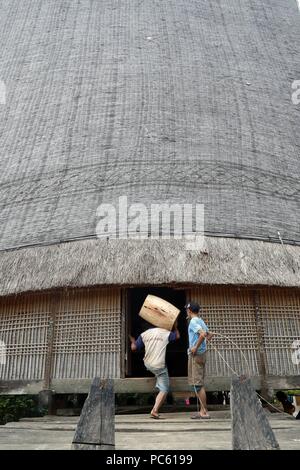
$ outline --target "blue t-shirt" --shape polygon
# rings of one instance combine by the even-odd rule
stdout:
[[[197,317],[193,317],[190,321],[188,329],[189,343],[189,348],[195,347],[199,338],[199,330],[204,330],[202,331],[208,332],[208,328],[205,323],[201,318]],[[201,354],[205,352],[206,350],[206,340],[204,339],[197,351],[197,354]]]

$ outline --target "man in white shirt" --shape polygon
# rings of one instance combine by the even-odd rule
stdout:
[[[131,336],[130,337],[132,351],[138,351],[145,348],[144,362],[145,368],[155,375],[156,379],[156,387],[159,391],[153,408],[150,414],[152,418],[159,419],[159,410],[164,402],[169,391],[169,379],[168,370],[166,366],[166,349],[168,344],[179,339],[180,335],[176,323],[172,331],[172,332],[162,328],[152,328],[148,329],[137,338],[137,340]]]

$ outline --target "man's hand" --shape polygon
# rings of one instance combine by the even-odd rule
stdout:
[[[198,341],[194,347],[190,348],[192,355],[195,355],[197,350],[205,339],[206,335],[206,332],[201,329],[198,333],[199,335]]]
[[[137,350],[136,341],[134,337],[130,335],[129,334],[129,338],[131,343],[131,349],[133,352]]]
[[[208,332],[206,336],[206,338],[209,342],[211,340],[214,335],[214,333],[212,332]]]

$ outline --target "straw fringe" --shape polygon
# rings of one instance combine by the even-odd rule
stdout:
[[[264,285],[300,287],[300,246],[283,245],[259,241],[206,237],[206,252],[188,251],[183,240],[146,240],[142,241],[130,240],[88,240],[41,247],[27,248],[0,253],[0,296],[23,292],[66,287],[79,287],[99,285],[188,284],[217,284]]]

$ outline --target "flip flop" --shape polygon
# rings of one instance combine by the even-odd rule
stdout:
[[[205,416],[201,416],[198,414],[191,416],[191,419],[195,419],[193,420],[200,419],[198,420],[203,419],[211,419],[211,417],[209,415]]]
[[[164,420],[167,418],[162,418],[161,416],[157,416],[150,414],[150,418],[158,420]]]

